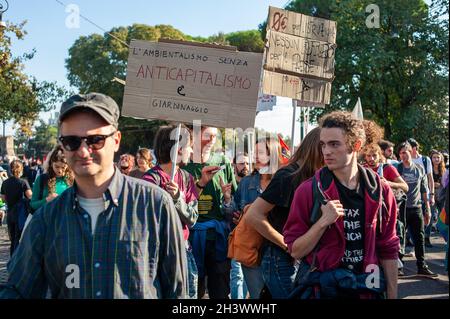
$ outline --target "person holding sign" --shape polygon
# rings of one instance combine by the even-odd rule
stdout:
[[[179,132],[176,126],[171,125],[160,127],[156,134],[154,142],[154,152],[157,159],[158,165],[149,170],[143,177],[143,179],[154,184],[159,186],[164,189],[171,195],[183,227],[183,234],[186,244],[186,251],[188,263],[188,294],[190,298],[197,298],[197,269],[190,245],[188,240],[189,236],[189,228],[193,227],[197,220],[198,216],[198,193],[193,176],[186,171],[180,168],[180,165],[184,165],[189,161],[192,151],[192,139],[189,131],[186,126],[180,125]],[[206,167],[202,172],[202,181],[207,184],[211,179],[213,175],[211,172],[217,169],[217,167]],[[175,156],[171,156],[175,150],[178,159],[175,164],[173,160]],[[177,147],[176,140],[178,135],[180,142]],[[174,170],[173,180],[171,175]]]
[[[158,187],[142,180],[123,175],[114,165],[114,154],[120,148],[121,134],[118,129],[119,107],[111,97],[97,93],[73,95],[61,105],[59,121],[60,142],[69,166],[74,172],[75,184],[36,212],[24,232],[22,240],[8,266],[9,276],[7,284],[0,289],[0,298],[45,298],[49,287],[52,298],[95,299],[131,298],[135,299],[186,298],[187,269],[185,244],[182,235],[182,228],[172,199],[169,194]]]
[[[229,160],[223,155],[211,152],[216,140],[217,132],[217,128],[211,127],[202,127],[200,131],[201,136],[194,136],[194,150],[197,148],[201,149],[201,163],[190,163],[185,166],[185,169],[192,174],[197,181],[196,186],[201,192],[198,203],[199,209],[199,217],[197,222],[191,232],[190,239],[199,273],[198,298],[201,299],[204,295],[207,284],[210,299],[227,299],[230,292],[230,259],[227,258],[227,250],[229,230],[229,221],[226,220],[223,209],[223,196],[220,179],[226,184],[231,184],[232,193],[237,189],[233,168]],[[202,178],[202,173],[207,166],[221,166],[212,170],[215,174],[211,180],[207,182]],[[195,143],[201,144],[196,147]]]

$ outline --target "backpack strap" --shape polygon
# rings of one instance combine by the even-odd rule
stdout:
[[[317,222],[321,216],[321,208],[320,210],[321,205],[325,203],[325,199],[323,194],[319,188],[318,182],[315,176],[314,175],[312,181],[313,201],[314,201],[313,206],[310,217],[310,224],[311,226]]]
[[[311,226],[317,222],[321,216],[322,212],[321,211],[321,205],[326,203],[325,197],[323,192],[320,187],[320,180],[318,182],[314,174],[312,181],[313,201],[314,201],[313,206],[310,217],[310,224]],[[316,268],[316,263],[317,253],[319,249],[319,241],[315,247],[314,246],[313,253],[313,258],[309,269],[305,276],[306,278],[307,274],[313,272]],[[299,275],[300,271],[299,273],[296,275]]]
[[[376,229],[376,233],[377,237],[381,235],[382,233],[382,225],[381,227],[383,220],[383,212],[388,212],[387,207],[384,200],[383,192],[383,188],[381,184],[380,185],[381,190],[380,195],[380,200],[381,204],[377,213]]]
[[[399,162],[397,166],[397,170],[400,175],[402,175],[403,171],[403,163],[401,162]]]
[[[422,161],[424,169],[424,170],[426,176],[428,174],[427,169],[427,158],[426,156],[422,156]]]
[[[154,182],[155,185],[160,186],[161,184],[161,179],[160,175],[153,170],[154,169],[150,169],[143,175],[146,176],[151,176],[153,178]]]

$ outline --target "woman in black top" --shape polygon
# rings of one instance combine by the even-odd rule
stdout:
[[[262,249],[262,257],[261,266],[265,283],[272,297],[278,299],[287,298],[291,292],[296,273],[298,266],[296,262],[289,254],[282,234],[283,228],[286,222],[293,196],[297,187],[305,180],[313,176],[314,172],[323,166],[323,160],[319,143],[320,139],[320,129],[316,128],[309,132],[306,136],[298,149],[287,165],[278,170],[261,196],[257,198],[249,209],[247,213],[248,222],[267,240]]]
[[[7,219],[8,231],[11,243],[10,248],[10,255],[12,255],[18,244],[21,235],[21,231],[19,228],[18,221],[17,204],[24,198],[30,199],[33,194],[27,181],[20,178],[23,172],[23,165],[21,161],[17,160],[13,160],[10,165],[12,174],[13,175],[2,183],[1,190],[1,198],[6,201],[7,209]]]

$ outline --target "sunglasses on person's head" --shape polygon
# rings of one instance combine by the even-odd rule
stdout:
[[[88,146],[93,150],[99,150],[104,147],[106,138],[113,136],[116,132],[115,131],[107,135],[91,135],[83,137],[69,135],[67,136],[59,136],[59,140],[66,151],[74,151],[78,150],[84,140]]]

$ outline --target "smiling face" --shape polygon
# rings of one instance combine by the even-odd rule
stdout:
[[[355,155],[353,151],[347,147],[346,138],[344,134],[342,129],[338,128],[322,128],[320,134],[320,143],[322,150],[325,165],[332,171],[341,169],[350,165],[352,160]]]
[[[63,150],[69,167],[73,170],[75,177],[90,177],[103,174],[112,169],[113,173],[113,165],[114,153],[118,151],[121,138],[120,132],[117,132],[110,137],[106,138],[104,146],[98,150],[94,150],[83,141],[78,150],[71,151]],[[115,131],[114,127],[106,123],[102,118],[91,113],[79,112],[67,116],[61,124],[60,131],[61,136],[76,136],[83,137],[91,135],[107,135]]]
[[[138,153],[136,156],[136,160],[139,168],[145,168],[149,165],[148,164],[145,158],[143,157]]]
[[[128,155],[122,155],[120,158],[119,164],[121,168],[125,169],[129,167],[130,163],[130,161]]]

